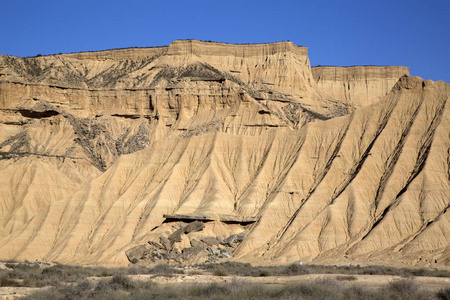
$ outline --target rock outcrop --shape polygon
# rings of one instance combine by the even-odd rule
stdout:
[[[288,42],[252,45],[234,45],[193,41],[175,41],[169,47],[113,50],[29,58],[0,56],[0,259],[47,260],[74,264],[191,263],[229,259],[264,264],[298,261],[320,263],[397,264],[450,267],[449,207],[450,197],[449,84],[403,75],[408,69],[394,67],[375,72],[373,67],[367,67],[355,81],[348,69],[344,79],[327,77],[327,70],[310,69],[306,48]],[[350,83],[351,94],[342,99],[338,87]],[[364,76],[372,83],[363,87]],[[327,87],[324,81],[335,82]]]
[[[357,66],[347,67],[325,66],[312,67],[312,74],[319,88],[333,98],[358,107],[370,105],[377,102],[389,92],[401,76],[405,75],[409,75],[409,68],[397,66]]]

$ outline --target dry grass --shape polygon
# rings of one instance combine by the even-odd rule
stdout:
[[[248,282],[244,280],[233,280],[223,283],[209,283],[192,285],[188,284],[174,284],[167,289],[167,285],[154,283],[151,279],[135,281],[128,275],[149,274],[157,276],[170,276],[183,273],[183,269],[165,265],[157,265],[152,267],[134,266],[119,268],[87,267],[66,266],[57,264],[50,267],[44,267],[36,263],[24,263],[8,262],[9,270],[0,270],[0,286],[49,287],[36,293],[30,295],[25,299],[106,299],[110,300],[119,299],[276,299],[438,299],[450,299],[450,288],[444,288],[435,293],[421,289],[411,274],[428,275],[433,274],[437,276],[447,275],[445,272],[428,270],[423,271],[387,268],[383,267],[334,267],[293,264],[286,266],[256,267],[249,264],[231,262],[216,264],[210,264],[197,266],[196,273],[212,274],[218,276],[236,275],[241,276],[288,276],[308,274],[338,274],[335,278],[329,277],[319,278],[315,280],[281,284],[269,284]],[[380,288],[370,289],[358,284],[354,275],[368,273],[409,276],[391,282]],[[93,280],[89,277],[103,278],[99,280]]]
[[[336,276],[336,280],[341,281],[356,281],[357,279],[358,278],[352,275],[344,275],[346,276],[339,275],[341,276]]]
[[[320,278],[312,282],[302,282],[284,285],[275,285],[252,283],[240,280],[235,280],[225,283],[216,283],[189,285],[176,284],[169,287],[165,285],[158,285],[151,281],[143,282],[136,282],[124,275],[102,280],[95,284],[85,281],[69,286],[59,286],[30,295],[24,299],[42,300],[55,299],[184,299],[313,299],[328,299],[332,300],[349,299],[440,299],[439,294],[433,295],[421,290],[413,280],[408,279],[392,282],[378,290],[366,289],[362,287],[343,283],[330,278]]]
[[[58,264],[50,267],[41,267],[36,263],[5,263],[9,270],[0,270],[0,286],[31,287],[57,286],[60,282],[71,283],[75,283],[90,277],[105,277],[131,275],[144,274],[152,274],[160,276],[169,276],[175,274],[182,274],[183,270],[167,265],[158,265],[151,267],[140,267],[134,266],[118,268],[92,267],[86,267],[62,265]]]
[[[436,294],[437,298],[441,300],[450,300],[450,287],[446,287],[439,290]]]
[[[357,266],[335,266],[313,265],[303,265],[295,263],[285,266],[253,266],[249,263],[227,262],[222,263],[208,264],[198,265],[197,267],[213,273],[218,269],[222,270],[230,275],[249,276],[291,276],[309,274],[328,274],[351,275],[386,275],[408,277],[424,276],[435,277],[450,277],[450,272],[444,270],[422,269],[397,268],[381,266],[367,266],[363,267]]]

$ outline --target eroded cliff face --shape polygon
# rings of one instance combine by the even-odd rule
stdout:
[[[199,81],[233,82],[243,90],[252,93],[252,97],[259,101],[299,103],[303,104],[315,112],[325,115],[336,116],[334,109],[339,110],[343,104],[336,103],[321,93],[316,87],[312,78],[307,52],[307,48],[296,46],[289,42],[249,45],[234,45],[193,41],[175,41],[168,47],[143,49],[113,50],[101,52],[45,56],[32,58],[21,58],[6,56],[0,57],[0,80],[3,84],[2,89],[9,91],[2,94],[2,107],[7,108],[17,105],[31,94],[47,95],[51,102],[54,97],[63,94],[66,101],[70,101],[70,108],[91,112],[105,111],[123,109],[124,111],[148,107],[148,99],[135,99],[136,107],[130,107],[130,101],[111,101],[111,97],[120,98],[119,91],[131,91],[144,90],[150,93],[159,88],[168,89],[174,84],[185,85]],[[26,87],[9,86],[13,83],[22,83]],[[68,90],[65,93],[56,88]]]
[[[172,135],[187,136],[216,131],[238,134],[258,135],[272,128],[296,129],[311,121],[323,120],[346,114],[353,109],[349,105],[333,100],[318,90],[312,79],[306,48],[296,46],[289,42],[251,45],[235,45],[189,41],[175,41],[168,47],[136,49],[124,49],[27,58],[0,56],[0,122],[9,125],[10,130],[16,125],[17,134],[24,135],[30,126],[51,122],[52,118],[57,116],[66,120],[67,129],[75,135],[73,144],[65,146],[63,153],[74,148],[81,148],[81,157],[86,158],[102,172],[120,155],[137,151],[158,140]],[[17,151],[28,151],[29,146],[24,142]],[[53,154],[49,151],[40,153]]]
[[[346,67],[324,66],[312,67],[312,74],[319,88],[333,98],[358,107],[370,105],[377,102],[389,92],[401,76],[405,75],[409,75],[409,68],[397,66],[358,66]]]
[[[163,262],[190,263],[228,259],[264,264],[298,261],[325,263],[387,263],[445,267],[450,265],[448,225],[449,221],[450,191],[449,84],[402,76],[387,95],[375,103],[355,110],[358,103],[342,101],[313,80],[306,49],[288,42],[256,45],[234,45],[192,41],[175,41],[169,47],[113,50],[31,58],[0,57],[0,259],[41,259],[76,264],[115,264]],[[388,68],[382,72],[364,71],[376,88],[366,90],[367,99],[379,99],[379,82],[392,81],[396,73]],[[354,92],[350,98],[365,102]]]

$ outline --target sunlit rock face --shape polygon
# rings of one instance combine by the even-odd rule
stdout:
[[[47,260],[73,264],[191,263],[233,260],[264,264],[289,262],[387,264],[448,267],[450,263],[450,219],[448,209],[450,205],[450,137],[449,84],[408,77],[408,67],[310,67],[306,48],[287,42],[269,44],[235,45],[188,40],[173,42],[169,47],[137,48],[23,58],[0,55],[0,259]]]
[[[409,75],[409,68],[398,66],[358,66],[346,67],[324,66],[312,67],[312,73],[318,87],[333,98],[352,105],[359,107],[370,105],[377,102],[389,92],[401,76],[405,75]]]

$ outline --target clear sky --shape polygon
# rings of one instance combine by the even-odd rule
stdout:
[[[296,44],[309,47],[311,65],[399,65],[411,67],[410,74],[426,79],[450,81],[450,0],[357,0],[289,1],[281,0],[261,1],[167,0],[154,1],[134,0],[121,1],[105,0],[1,0],[0,37],[0,53],[18,56],[29,56],[138,46],[139,47],[166,45],[177,39],[195,39],[234,43],[256,43],[289,40]]]

